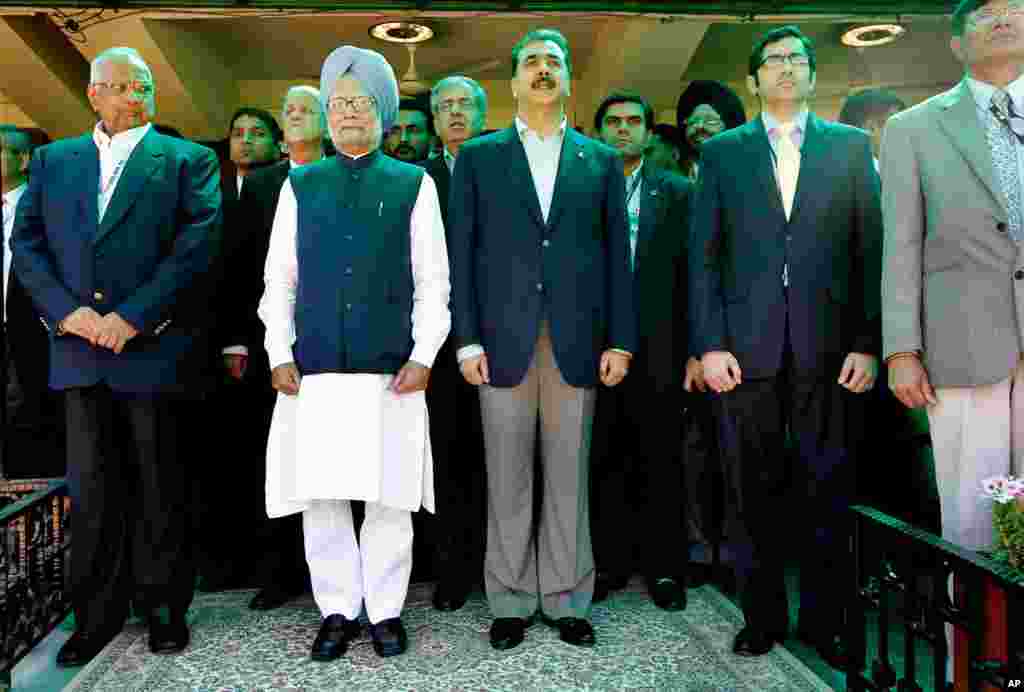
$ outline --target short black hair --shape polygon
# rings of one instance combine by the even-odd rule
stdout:
[[[893,92],[886,89],[875,88],[862,90],[846,98],[837,120],[841,123],[858,127],[863,129],[869,119],[885,116],[891,111],[903,111],[906,107],[906,103]]]
[[[649,102],[642,96],[634,92],[625,90],[614,90],[605,97],[600,104],[595,114],[594,123],[595,134],[600,132],[607,110],[613,105],[624,103],[634,103],[640,105],[642,109],[647,130],[652,130],[655,118],[653,109]]]
[[[772,30],[764,34],[754,45],[749,58],[748,67],[748,75],[757,79],[757,73],[762,65],[764,48],[768,45],[778,42],[786,38],[795,38],[800,40],[808,57],[810,70],[813,75],[816,71],[816,57],[813,42],[794,25],[786,25]]]
[[[952,30],[953,36],[962,36],[966,27],[968,16],[975,11],[987,5],[990,0],[961,0],[956,7],[951,18]]]
[[[524,35],[514,46],[512,52],[512,76],[514,77],[517,72],[519,61],[519,57],[524,47],[530,43],[540,41],[551,41],[557,45],[562,51],[564,55],[566,71],[571,76],[572,72],[570,52],[567,40],[563,34],[556,29],[546,28],[542,28],[533,30]]]
[[[681,154],[683,153],[683,147],[681,143],[683,139],[679,130],[677,127],[666,123],[655,124],[652,130],[652,134],[658,136],[660,140],[670,145]]]
[[[283,131],[272,114],[265,110],[253,107],[241,107],[235,111],[231,118],[229,126],[229,137],[238,118],[247,116],[259,119],[270,132],[274,144],[279,146],[283,139]]]
[[[429,105],[429,93],[425,98],[421,97],[409,98],[401,98],[398,110],[415,111],[423,114],[426,122],[427,131],[432,137],[434,134],[433,117]]]

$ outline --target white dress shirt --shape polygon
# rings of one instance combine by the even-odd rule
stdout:
[[[93,138],[99,153],[100,172],[98,196],[98,216],[97,223],[101,222],[128,160],[138,144],[151,128],[150,124],[123,131],[111,137],[106,133],[102,120],[94,127]]]
[[[23,184],[3,194],[3,297],[4,301],[3,308],[3,318],[6,323],[7,288],[9,284],[9,277],[12,259],[12,253],[10,245],[10,240],[13,229],[16,209],[20,198],[27,188],[27,184]]]
[[[642,173],[644,162],[642,158],[640,163],[626,179],[626,187],[627,197],[626,202],[630,233],[629,237],[631,253],[630,257],[631,268],[635,268],[635,262],[639,231],[639,222],[643,183]]]
[[[553,199],[554,190],[567,123],[567,119],[563,116],[557,133],[543,137],[529,127],[520,117],[516,115],[514,123],[525,151],[533,183],[544,221],[547,221]],[[456,357],[459,363],[485,353],[481,344],[470,344],[457,349]]]
[[[991,99],[998,87],[968,77],[966,81],[976,104],[979,121],[983,131],[987,130],[990,114]],[[1010,97],[1015,113],[1024,115],[1024,75],[1011,82],[1005,89]],[[1019,173],[1018,179],[1024,187],[1024,145],[1015,136],[1012,140],[1015,144],[1017,152],[1018,169]]]
[[[444,147],[442,156],[445,163],[448,169],[450,174],[453,174],[456,157],[450,153],[447,147]]]

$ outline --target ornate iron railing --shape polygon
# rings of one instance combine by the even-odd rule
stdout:
[[[1010,681],[1024,680],[1024,574],[1003,562],[960,547],[873,508],[854,506],[851,552],[853,569],[849,570],[848,639],[851,655],[846,675],[847,690],[852,692],[889,690],[895,686],[899,692],[917,692],[928,688],[922,686],[917,643],[926,642],[932,650],[929,688],[945,690],[947,656],[946,623],[950,623],[967,638],[968,679],[966,689],[979,692],[991,684],[1000,690],[1012,688]],[[988,584],[1006,595],[1007,660],[986,660],[981,647],[985,630],[985,592]],[[866,575],[865,546],[878,540],[888,547],[890,561],[883,561],[880,575]],[[899,622],[903,633],[904,659],[902,675],[894,668],[889,628]],[[867,640],[868,610],[877,609],[877,649],[868,661]],[[950,574],[955,575],[958,586],[951,602],[947,586]],[[864,588],[867,576],[877,576],[878,590]],[[932,588],[921,589],[922,576],[926,577]]]
[[[67,616],[71,608],[68,584],[70,549],[69,515],[70,507],[66,484],[62,481],[0,481],[0,503],[7,502],[0,512],[0,643],[0,689],[10,685],[10,675],[15,664],[37,644]]]

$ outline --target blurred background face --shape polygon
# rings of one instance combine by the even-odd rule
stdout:
[[[549,106],[563,101],[570,93],[570,79],[563,51],[554,41],[532,41],[524,46],[520,53],[515,76],[512,81],[513,92],[520,103],[537,106]]]
[[[323,124],[321,114],[321,106],[318,98],[306,91],[291,91],[288,96],[283,109],[284,139],[286,143],[316,141],[323,136]]]
[[[408,162],[414,162],[423,160],[427,158],[431,139],[425,114],[419,111],[407,110],[400,110],[396,121],[385,137],[384,144],[385,152],[398,159]]]
[[[0,180],[4,193],[20,185],[25,179],[28,170],[29,156],[28,151],[21,151],[17,144],[16,138],[0,134]]]
[[[790,56],[783,64],[775,66],[765,63],[757,71],[758,80],[757,89],[761,98],[768,103],[797,103],[805,101],[812,93],[815,79],[809,65],[795,65],[790,61],[795,56],[807,56],[802,40],[788,36],[781,40],[767,45],[762,50],[762,61]]]
[[[459,84],[445,89],[438,94],[437,109],[434,116],[435,130],[444,145],[451,148],[479,134],[483,127],[484,115],[478,107],[470,89]]]
[[[142,126],[151,121],[155,113],[154,88],[151,75],[147,67],[128,58],[114,57],[104,61],[97,66],[97,77],[89,87],[87,93],[90,103],[105,124],[108,134],[113,135],[126,130]]]
[[[648,140],[648,146],[645,156],[645,161],[665,170],[678,172],[680,169],[679,161],[680,155],[676,148],[669,142],[667,142],[659,135],[652,133]]]
[[[601,140],[618,150],[625,159],[635,159],[642,156],[647,146],[648,140],[648,131],[645,119],[643,108],[639,103],[613,103],[607,110],[603,117],[599,134]]]
[[[696,149],[706,140],[723,131],[725,126],[720,114],[709,104],[699,104],[685,122],[685,135],[688,142]]]
[[[993,0],[968,15],[963,36],[953,38],[952,45],[954,53],[967,65],[981,65],[994,61],[1019,60],[1024,58],[1024,0]]]
[[[270,162],[278,158],[279,152],[274,142],[272,133],[262,119],[249,115],[240,115],[235,121],[230,132],[230,158],[239,168],[245,168]]]
[[[360,82],[351,76],[342,76],[337,81],[333,92],[328,102],[328,119],[332,141],[336,149],[352,155],[369,152],[379,147],[381,142],[381,124],[376,104]]]

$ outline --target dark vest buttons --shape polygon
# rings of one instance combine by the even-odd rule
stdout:
[[[1006,232],[1007,230],[1007,224],[1004,222],[998,222],[996,225],[997,230],[1000,232]]]

